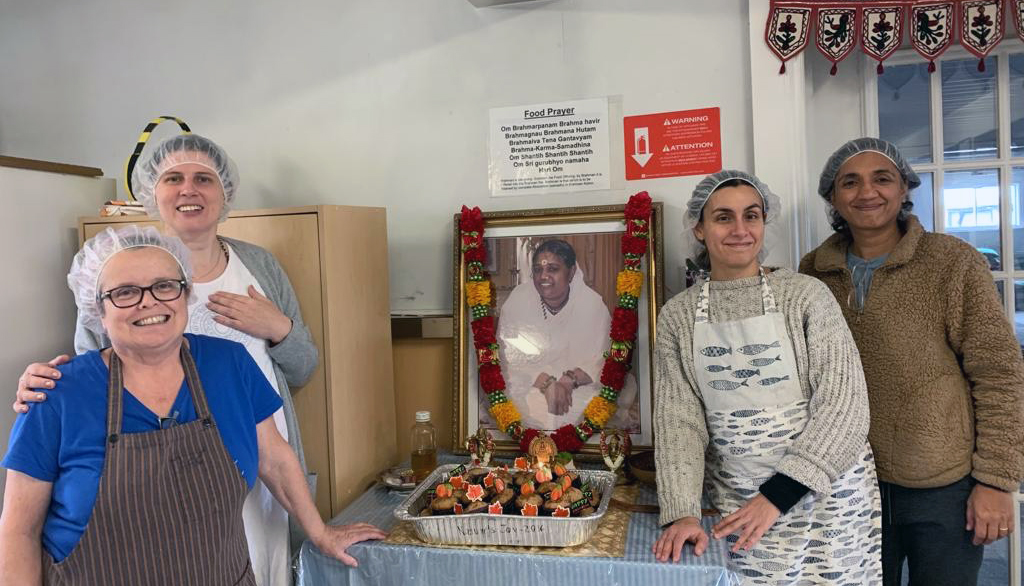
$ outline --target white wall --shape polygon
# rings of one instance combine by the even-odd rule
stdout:
[[[264,1],[260,2],[179,0],[174,2],[81,0],[76,2],[0,0],[0,75],[5,91],[0,94],[0,153],[101,166],[120,186],[122,165],[142,126],[157,114],[175,114],[223,144],[239,164],[243,178],[238,207],[265,207],[321,203],[381,205],[388,207],[392,308],[396,311],[451,311],[450,229],[453,215],[464,202],[488,210],[619,203],[642,188],[668,203],[666,239],[668,283],[674,290],[679,283],[681,207],[699,177],[628,182],[623,190],[491,199],[486,185],[488,108],[596,96],[621,96],[625,115],[715,106],[721,107],[725,166],[752,168],[749,50],[746,0],[545,0],[507,7],[478,9],[465,0]]]
[[[0,199],[7,204],[0,234],[0,248],[3,252],[4,284],[0,291],[0,329],[4,337],[3,360],[0,364],[0,458],[6,451],[10,427],[16,417],[11,408],[18,378],[29,363],[52,358],[60,353],[72,353],[75,316],[75,303],[65,280],[74,252],[78,249],[77,216],[95,214],[101,202],[112,197],[115,183],[109,179],[99,179],[0,167]],[[5,471],[0,467],[0,503],[3,495]]]
[[[825,202],[817,194],[818,179],[824,165],[831,153],[848,140],[866,135],[863,113],[864,108],[862,90],[865,83],[864,75],[875,75],[873,67],[868,68],[867,61],[874,63],[858,50],[839,64],[839,70],[836,76],[830,76],[831,62],[824,58],[812,45],[807,50],[805,65],[807,119],[806,136],[808,169],[804,210],[808,216],[811,229],[807,245],[801,252],[807,253],[833,233],[827,218]]]

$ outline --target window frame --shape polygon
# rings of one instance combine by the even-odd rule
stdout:
[[[958,45],[951,46],[936,62],[937,70],[930,77],[930,112],[932,159],[931,163],[914,165],[915,172],[932,174],[932,207],[934,232],[946,233],[946,211],[942,201],[943,173],[949,171],[984,169],[999,169],[1001,270],[992,272],[994,281],[1003,283],[1003,295],[1004,313],[1013,324],[1015,316],[1015,280],[1024,281],[1024,269],[1015,269],[1009,188],[1013,167],[1024,167],[1024,157],[1011,157],[1010,144],[1009,55],[1024,52],[1024,42],[1008,35],[986,58],[986,65],[992,66],[991,56],[997,57],[996,85],[996,107],[999,157],[992,159],[945,162],[943,157],[944,143],[943,131],[941,69],[946,61],[978,58]],[[875,71],[875,60],[864,59],[863,75],[865,82],[862,87],[863,124],[869,136],[879,137],[878,76]],[[1009,538],[1010,586],[1021,586],[1021,532],[1024,528],[1017,526]],[[904,48],[885,61],[886,66],[921,64],[923,59],[913,48]],[[1014,519],[1019,523],[1024,492],[1020,489],[1014,493]]]
[[[930,163],[913,165],[916,172],[932,174],[933,231],[946,233],[946,212],[941,199],[936,197],[943,189],[943,172],[982,169],[999,169],[1001,266],[999,271],[992,271],[993,280],[1003,283],[1003,298],[1004,312],[1012,321],[1014,313],[1014,281],[1024,281],[1024,269],[1015,269],[1009,189],[1013,167],[1024,167],[1024,157],[1010,158],[1010,145],[1009,54],[1024,52],[1024,44],[1017,38],[1006,38],[985,59],[990,67],[994,56],[996,60],[996,107],[999,157],[990,159],[945,162],[943,158],[944,140],[942,118],[941,71],[946,61],[978,58],[959,46],[952,46],[936,61],[937,71],[930,76],[930,112],[932,159]],[[878,76],[874,71],[874,60],[865,60],[863,100],[865,113],[864,125],[870,136],[879,136]],[[889,66],[920,64],[923,58],[912,48],[900,50],[884,63]]]

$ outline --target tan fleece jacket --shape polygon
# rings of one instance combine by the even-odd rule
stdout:
[[[916,217],[911,216],[905,235],[873,277],[863,312],[855,312],[847,301],[853,286],[845,258],[850,241],[836,233],[801,260],[800,272],[822,279],[838,300],[859,349],[868,388],[871,422],[869,437],[875,455],[879,480],[913,488],[943,487],[971,473],[978,481],[1007,490],[1016,490],[1024,476],[1024,372],[1020,348],[1002,308],[986,259],[966,242],[952,236],[924,231]]]

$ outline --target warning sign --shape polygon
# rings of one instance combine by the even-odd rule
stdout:
[[[722,169],[720,134],[720,110],[716,107],[712,108],[624,117],[625,162],[626,180],[632,180],[714,173]]]

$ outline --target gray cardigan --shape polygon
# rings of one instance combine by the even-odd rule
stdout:
[[[279,389],[283,390],[303,385],[312,375],[318,363],[318,352],[307,326],[303,322],[296,297],[287,275],[272,254],[258,246],[230,238],[221,237],[253,275],[270,300],[293,322],[291,332],[278,344],[267,348],[272,359]],[[297,455],[304,471],[308,470],[306,466],[299,427],[291,392],[281,392],[284,414],[288,431],[289,443]],[[104,348],[110,345],[109,339],[84,327],[79,316],[76,328],[74,343],[76,353],[81,354],[91,350]],[[307,473],[307,479],[312,490],[315,486],[315,479]]]

